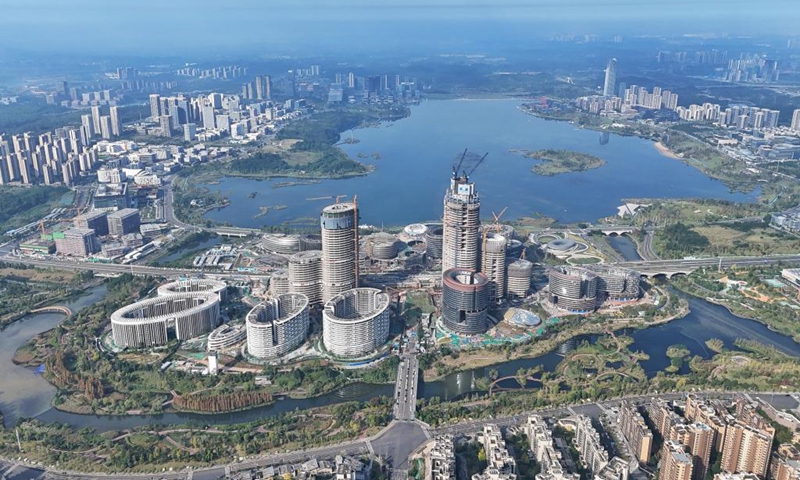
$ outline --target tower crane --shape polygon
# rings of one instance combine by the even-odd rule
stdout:
[[[457,165],[453,168],[453,173],[456,178],[458,176],[458,172],[464,160],[467,153],[468,149],[465,149],[461,156],[459,161]]]
[[[481,157],[479,161],[472,168],[469,172],[465,172],[465,177],[468,179],[481,164],[488,155],[488,151],[487,153],[485,153],[483,157]]]

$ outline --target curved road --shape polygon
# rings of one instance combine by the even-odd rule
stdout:
[[[27,466],[20,462],[0,460],[0,473],[9,480],[43,478],[64,480],[69,479],[82,479],[109,478],[129,480],[142,480],[147,478],[178,479],[217,479],[230,473],[274,465],[295,464],[312,458],[327,459],[339,455],[357,455],[369,452],[387,458],[396,472],[405,470],[409,455],[434,436],[442,433],[457,434],[473,434],[489,423],[504,427],[520,425],[527,421],[528,413],[554,417],[581,414],[597,418],[607,408],[617,406],[624,400],[640,404],[657,397],[666,400],[678,400],[685,396],[686,392],[648,395],[634,395],[605,401],[540,409],[524,414],[468,421],[432,429],[422,422],[395,421],[375,436],[330,446],[297,451],[269,454],[230,465],[205,468],[172,473],[150,474],[86,474],[74,472],[52,471],[36,466]],[[798,408],[800,396],[797,392],[776,394],[771,392],[759,393],[735,392],[697,392],[698,395],[730,399],[737,395],[744,395],[753,400],[758,399],[772,405],[778,410]]]

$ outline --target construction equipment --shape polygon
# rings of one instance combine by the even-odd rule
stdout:
[[[461,156],[459,162],[453,169],[454,178],[458,176],[458,172],[464,160],[467,153],[468,149],[465,149]]]
[[[349,196],[349,195],[344,194],[342,195],[336,195],[335,199],[335,203],[338,204],[342,198],[345,198]]]
[[[488,155],[488,151],[484,156],[480,158],[480,159],[472,168],[469,172],[465,172],[465,177],[469,178],[474,172],[481,164]]]

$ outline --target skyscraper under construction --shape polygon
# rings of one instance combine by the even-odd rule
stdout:
[[[338,203],[325,207],[322,211],[320,220],[322,239],[322,302],[326,302],[338,294],[358,286],[358,213],[356,201],[351,203]]]
[[[479,243],[480,211],[480,200],[474,184],[469,179],[466,173],[460,175],[455,169],[451,178],[450,185],[444,196],[442,263],[443,272],[454,268],[471,270],[475,272],[479,269],[478,253]]]

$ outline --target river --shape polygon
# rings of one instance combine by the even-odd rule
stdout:
[[[541,213],[565,223],[596,220],[614,214],[624,198],[663,198],[696,197],[746,201],[755,200],[758,191],[747,194],[730,191],[724,184],[681,162],[661,155],[650,140],[610,134],[604,143],[599,132],[579,128],[566,122],[550,121],[525,114],[517,108],[521,102],[517,100],[432,100],[413,106],[410,117],[351,132],[360,143],[339,145],[351,158],[378,167],[368,176],[274,189],[274,184],[288,179],[260,180],[229,177],[206,187],[224,194],[231,200],[230,206],[206,213],[208,218],[243,227],[259,227],[304,218],[313,226],[322,207],[331,202],[331,196],[358,194],[362,222],[375,225],[399,225],[442,218],[442,196],[457,158],[466,147],[477,154],[489,153],[488,157],[472,177],[481,196],[483,217],[508,207],[503,219],[509,220]],[[535,161],[508,151],[512,149],[536,150],[545,148],[568,149],[595,155],[607,160],[604,166],[588,171],[545,177],[530,172]],[[257,217],[260,206],[287,205],[284,210],[271,210],[265,217]],[[380,154],[380,159],[372,159],[372,153]]]
[[[6,426],[13,425],[17,419],[24,417],[35,417],[51,409],[51,401],[57,390],[32,369],[16,365],[12,362],[15,351],[35,336],[53,328],[64,320],[64,315],[55,313],[43,313],[26,316],[10,325],[0,333],[0,390],[0,411],[3,415]],[[75,313],[81,309],[102,299],[106,293],[105,285],[94,287],[81,296],[64,303],[68,307]]]
[[[172,425],[179,424],[211,425],[247,422],[290,411],[327,405],[349,400],[367,400],[376,396],[393,396],[393,385],[353,384],[333,393],[309,399],[278,401],[271,405],[234,413],[207,415],[184,413],[169,413],[158,415],[126,416],[106,416],[71,414],[48,407],[55,390],[45,381],[28,369],[15,366],[10,362],[12,354],[27,338],[56,325],[60,317],[36,315],[10,327],[16,329],[14,334],[0,337],[0,347],[3,356],[0,360],[0,371],[4,379],[3,385],[4,391],[0,396],[7,426],[21,416],[33,416],[47,422],[64,422],[78,428],[89,427],[100,431],[117,430],[152,424]],[[793,356],[800,356],[800,345],[790,338],[770,330],[760,323],[735,316],[723,307],[711,304],[699,298],[688,297],[691,313],[687,316],[669,323],[642,330],[624,332],[634,339],[631,349],[645,352],[651,357],[642,363],[644,370],[651,376],[670,365],[670,361],[666,354],[667,346],[684,343],[693,355],[709,358],[713,355],[703,343],[710,338],[720,338],[728,349],[735,349],[734,341],[738,338],[751,339],[774,346],[781,351]],[[452,399],[475,392],[474,381],[482,377],[487,377],[492,369],[497,370],[500,376],[514,375],[519,369],[540,365],[547,371],[552,371],[563,358],[557,351],[535,358],[519,359],[497,365],[451,374],[437,382],[422,382],[419,389],[419,397]],[[566,349],[573,348],[576,343],[585,340],[593,341],[598,336],[588,335],[577,338],[565,345]],[[13,393],[9,392],[5,378],[13,378]],[[516,382],[509,379],[507,386],[516,387]],[[15,377],[6,377],[11,372]]]

